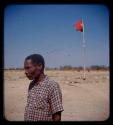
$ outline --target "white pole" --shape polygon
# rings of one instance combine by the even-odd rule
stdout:
[[[85,53],[86,45],[84,35],[84,23],[82,19],[83,31],[83,44],[82,42],[83,46],[83,63],[84,61],[83,68],[83,72],[84,70],[83,76],[83,80],[87,79],[86,78],[86,76],[85,69],[86,71],[85,60]]]

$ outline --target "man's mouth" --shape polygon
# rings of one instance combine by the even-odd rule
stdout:
[[[34,78],[30,75],[26,75],[28,79],[32,80]]]

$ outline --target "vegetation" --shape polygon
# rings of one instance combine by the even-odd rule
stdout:
[[[74,70],[79,71],[83,70],[83,67],[82,66],[74,67],[70,65],[67,65],[63,66],[53,68],[47,67],[46,66],[45,70]],[[109,66],[99,65],[93,65],[89,67],[86,67],[87,72],[88,71],[93,70],[109,70]],[[7,70],[23,70],[23,68],[7,68]]]
[[[46,67],[46,70],[75,70],[79,71],[83,70],[83,67],[81,67],[83,66],[73,67],[69,65],[64,65],[66,66],[61,66],[58,68],[52,68]],[[109,67],[108,66],[100,65],[93,65],[89,67],[86,67],[87,72],[88,71],[93,70],[109,70]]]

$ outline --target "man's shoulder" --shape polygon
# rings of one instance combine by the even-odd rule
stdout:
[[[58,87],[59,85],[59,83],[49,77],[47,77],[46,84],[47,86],[51,88]]]

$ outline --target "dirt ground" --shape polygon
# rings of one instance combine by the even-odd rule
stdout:
[[[45,75],[46,73],[52,79],[53,79],[60,84],[62,90],[64,111],[62,113],[62,121],[101,121],[106,120],[109,116],[109,71],[91,71],[86,73],[86,81],[81,78],[83,74],[83,72],[71,71],[58,71],[52,70],[54,71],[45,71]],[[24,109],[26,104],[27,96],[27,92],[28,86],[30,82],[24,75],[24,71],[10,70],[5,70],[4,73],[4,116],[7,120],[14,121],[23,121],[24,119]]]

